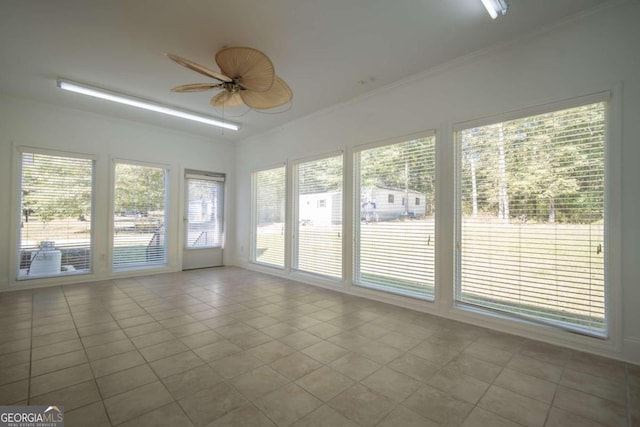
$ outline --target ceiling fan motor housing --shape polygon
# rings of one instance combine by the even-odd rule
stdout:
[[[235,93],[243,89],[237,81],[235,78],[234,81],[230,83],[226,82],[222,84],[222,87],[227,91],[231,93]]]

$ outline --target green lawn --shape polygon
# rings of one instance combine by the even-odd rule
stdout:
[[[42,241],[54,241],[57,248],[90,247],[90,233],[91,225],[89,221],[80,221],[75,218],[55,219],[45,223],[41,222],[37,217],[32,217],[29,222],[25,222],[21,228],[22,248],[26,250],[35,250]],[[150,222],[145,219],[115,217],[116,232],[114,239],[113,260],[115,265],[137,264],[147,262],[147,247],[154,235],[152,230],[157,226],[156,222]],[[151,256],[160,257],[161,253],[152,253]],[[153,226],[146,226],[147,222]]]
[[[284,265],[284,224],[278,225],[274,224],[266,227],[258,227],[256,238],[256,261],[261,263],[283,267]]]
[[[597,253],[596,246],[603,243],[603,225],[509,224],[484,219],[475,221],[464,220],[462,234],[461,285],[459,297],[462,301],[526,315],[534,313],[552,320],[564,321],[569,316],[589,326],[602,327],[604,319],[604,254]],[[434,237],[433,220],[410,220],[361,224],[360,269],[359,284],[393,292],[428,298],[434,297]],[[342,262],[341,257],[334,255],[341,252],[342,239],[339,234],[340,226],[322,227],[304,226],[299,229],[300,244],[306,249],[299,258],[299,268],[309,272],[327,271],[339,278]],[[279,233],[257,233],[258,261],[270,264],[284,265],[284,236]],[[577,302],[565,297],[569,293],[582,299]]]
[[[505,224],[494,222],[468,220],[463,223],[462,239],[461,280],[460,298],[466,302],[489,306],[525,315],[537,314],[551,320],[565,321],[567,316],[574,317],[584,324],[598,328],[604,328],[604,254],[596,247],[604,241],[602,225]]]
[[[462,232],[461,283],[458,298],[466,302],[527,315],[535,312],[549,319],[562,321],[568,316],[596,328],[604,326],[604,254],[596,248],[604,242],[603,225],[505,224],[494,220],[482,219],[477,220],[465,219]],[[434,235],[433,220],[408,220],[360,224],[361,235],[358,284],[423,298],[432,298],[434,290]],[[298,260],[299,270],[339,277],[342,272],[342,245],[343,238],[340,226],[300,226],[298,239],[302,250]],[[54,220],[45,224],[33,218],[21,229],[23,248],[34,248],[43,240],[54,240],[58,246],[87,244],[89,240],[90,223],[74,219]],[[114,261],[145,262],[146,247],[153,235],[146,230],[132,231],[136,219],[118,219],[117,225],[121,231],[115,236]],[[257,262],[279,266],[284,266],[284,226],[271,226],[257,230]],[[567,294],[582,297],[578,300],[565,298]]]

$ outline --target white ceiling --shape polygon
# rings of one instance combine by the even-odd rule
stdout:
[[[0,93],[138,121],[232,141],[244,139],[464,55],[531,32],[609,1],[605,0],[509,0],[509,13],[492,21],[478,0],[165,0],[1,0],[0,5]],[[236,45],[254,47],[266,53],[274,63],[278,74],[287,81],[294,93],[292,109],[280,114],[267,114],[251,111],[238,118],[231,117],[245,112],[244,108],[226,110],[226,118],[241,123],[243,127],[239,132],[232,132],[108,103],[56,89],[55,78],[62,77],[211,115],[218,113],[208,104],[212,93],[171,94],[170,88],[183,83],[203,82],[207,79],[170,61],[163,53],[174,53],[215,69],[213,56],[219,48]]]

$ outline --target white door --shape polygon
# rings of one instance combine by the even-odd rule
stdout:
[[[212,173],[186,171],[185,176],[186,190],[185,188],[186,201],[184,222],[185,226],[184,239],[183,270],[219,266],[223,265],[224,219],[224,175]]]

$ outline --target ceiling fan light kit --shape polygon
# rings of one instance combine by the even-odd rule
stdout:
[[[173,88],[172,92],[193,92],[211,90],[219,90],[220,92],[212,97],[210,102],[213,107],[231,108],[243,105],[256,110],[264,110],[274,108],[286,104],[292,100],[293,94],[287,83],[275,74],[275,68],[271,60],[263,53],[256,49],[248,47],[228,47],[218,51],[215,56],[215,61],[221,71],[215,71],[174,54],[165,54],[175,62],[198,73],[216,80],[216,83],[198,83],[181,85]]]
[[[506,0],[481,0],[484,6],[492,19],[496,19],[500,15],[506,15],[508,7]]]
[[[59,78],[56,85],[61,89],[102,99],[139,108],[206,124],[230,130],[236,131],[240,129],[240,125],[231,122],[220,120],[214,117],[202,115],[184,110],[146,100],[123,94]]]

